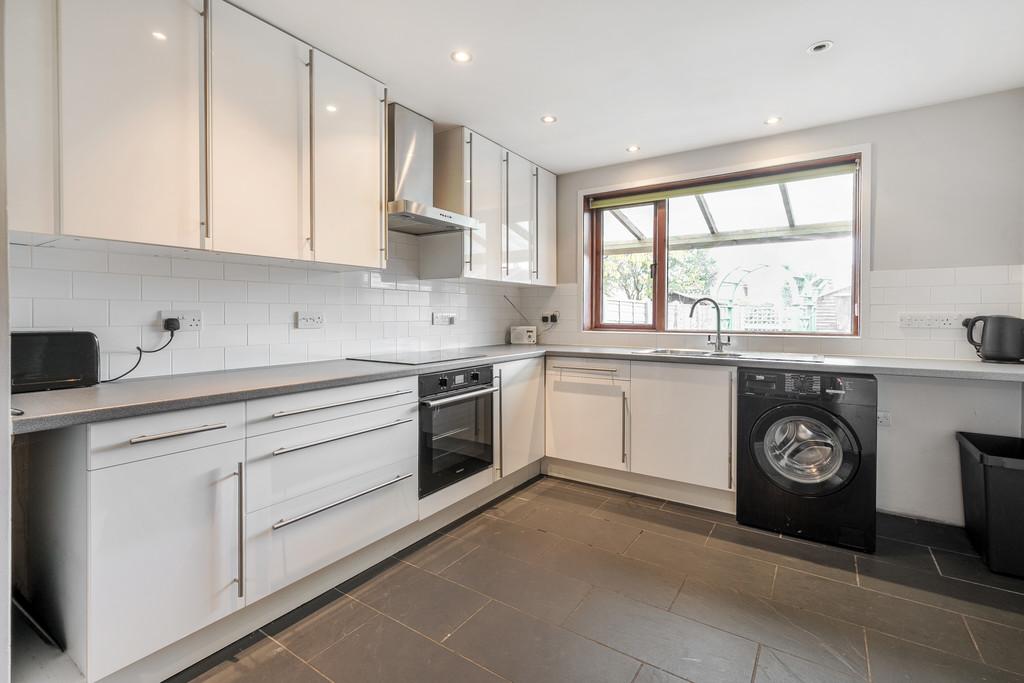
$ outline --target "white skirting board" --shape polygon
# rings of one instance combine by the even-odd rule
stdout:
[[[259,601],[104,679],[102,683],[121,683],[162,680],[186,668],[383,560],[538,475],[540,468],[539,463],[534,463],[462,499],[342,560]],[[33,683],[52,680],[40,671],[40,677],[14,683]]]
[[[681,503],[728,513],[735,513],[735,493],[731,491],[719,490],[631,473],[551,458],[544,458],[542,462],[542,473],[552,476]]]

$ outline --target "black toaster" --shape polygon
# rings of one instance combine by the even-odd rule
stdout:
[[[99,379],[99,344],[95,333],[81,331],[42,331],[38,332],[11,332],[11,392],[16,393],[97,385]]]

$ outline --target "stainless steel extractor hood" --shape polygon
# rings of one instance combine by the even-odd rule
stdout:
[[[463,231],[474,228],[476,223],[475,219],[433,206],[433,122],[426,118],[400,105],[391,103],[388,112],[388,170],[389,184],[388,229],[415,235]]]

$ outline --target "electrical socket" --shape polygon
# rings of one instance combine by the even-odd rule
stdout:
[[[892,427],[892,416],[890,411],[884,410],[879,410],[877,413],[877,425],[883,427]]]
[[[900,312],[899,317],[899,327],[905,328],[955,329],[960,327],[965,316],[962,312],[940,312],[926,311],[924,312]]]
[[[456,320],[456,313],[444,313],[432,312],[432,325],[448,325],[446,326],[454,325]]]
[[[322,312],[316,311],[300,311],[296,313],[296,329],[322,329],[324,326],[324,317]]]
[[[199,310],[164,310],[159,312],[161,320],[169,318],[175,318],[180,321],[180,331],[198,331],[202,329],[202,312]]]

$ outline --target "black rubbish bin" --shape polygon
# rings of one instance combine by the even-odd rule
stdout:
[[[957,432],[957,438],[960,448],[963,499],[966,530],[974,547],[985,560],[991,571],[1024,578],[1024,439],[965,432]]]

